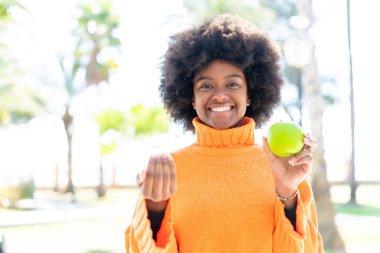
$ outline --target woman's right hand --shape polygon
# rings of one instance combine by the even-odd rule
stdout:
[[[150,211],[162,211],[166,209],[168,199],[177,192],[177,186],[176,173],[174,161],[170,154],[161,154],[159,155],[154,155],[150,156],[148,164],[145,170],[141,171],[137,176],[137,183],[140,189],[143,196],[146,200],[147,209]]]

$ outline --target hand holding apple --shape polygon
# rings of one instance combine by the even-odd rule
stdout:
[[[282,129],[275,129],[278,127],[283,128],[285,122],[280,122],[281,124],[277,123],[276,127],[272,128],[272,133],[268,134],[267,138],[263,136],[263,147],[268,157],[275,183],[275,190],[279,196],[286,198],[292,195],[296,190],[301,182],[306,179],[311,170],[313,162],[313,158],[312,153],[317,146],[317,142],[311,138],[309,134],[303,134],[301,129],[291,124],[285,124],[285,128],[287,127],[291,129],[290,133],[283,135],[279,135],[279,138],[277,131],[281,133]],[[291,208],[294,204],[295,198],[284,205],[288,208]],[[270,149],[269,142],[270,137],[272,142],[272,150]],[[273,141],[275,138],[277,147],[273,148]],[[292,136],[289,141],[286,139]],[[276,142],[280,139],[282,138],[282,141]]]

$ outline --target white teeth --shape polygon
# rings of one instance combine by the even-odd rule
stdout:
[[[231,109],[231,106],[226,106],[224,107],[216,107],[210,108],[211,111],[218,112],[222,112],[227,111]]]

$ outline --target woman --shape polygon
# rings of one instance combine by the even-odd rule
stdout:
[[[254,128],[260,126],[270,118],[273,108],[279,104],[282,81],[280,72],[278,49],[268,36],[243,19],[229,15],[220,15],[197,26],[173,35],[163,61],[160,93],[166,108],[175,121],[183,124],[185,129],[195,131],[196,139],[194,144],[172,153],[151,156],[146,169],[137,175],[137,182],[141,190],[132,223],[127,229],[125,237],[127,252],[312,252],[322,252],[322,241],[317,228],[317,220],[312,192],[307,178],[312,166],[312,152],[317,144],[306,134],[304,140],[304,149],[293,157],[279,158],[270,151],[264,137],[262,147],[254,143]]]

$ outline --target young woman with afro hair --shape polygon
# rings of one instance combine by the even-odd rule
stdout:
[[[159,90],[165,107],[175,122],[182,124],[185,130],[194,131],[196,139],[192,145],[170,153],[153,155],[149,159],[146,168],[136,176],[140,191],[132,221],[125,233],[126,252],[182,252],[189,253],[212,252],[266,253],[271,252],[291,253],[300,252],[323,252],[322,242],[318,229],[315,205],[311,188],[307,178],[312,166],[312,153],[317,143],[304,133],[304,149],[292,157],[279,157],[270,152],[265,136],[261,145],[255,143],[254,131],[271,117],[273,109],[279,104],[282,81],[279,63],[280,56],[278,48],[268,35],[240,17],[225,14],[204,20],[201,24],[178,33],[171,37],[168,49],[163,59],[161,84]]]

